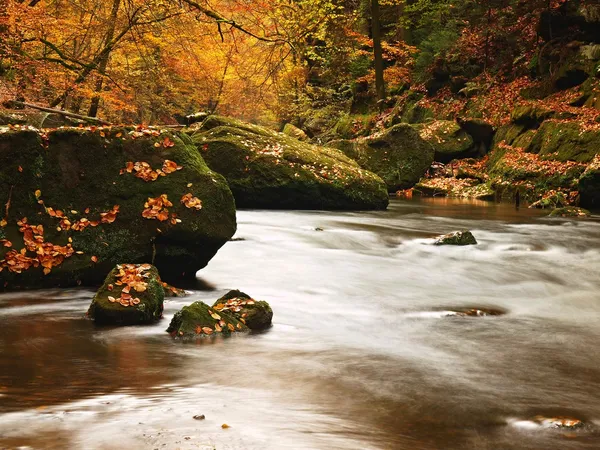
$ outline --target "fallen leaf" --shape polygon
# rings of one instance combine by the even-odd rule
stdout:
[[[98,261],[98,257],[96,256],[92,256],[91,259],[92,262],[97,263]]]
[[[223,429],[227,429],[231,427],[227,424],[222,424],[221,428]]]

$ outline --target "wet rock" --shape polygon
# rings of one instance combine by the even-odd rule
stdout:
[[[214,308],[202,302],[198,301],[184,307],[174,315],[166,331],[174,337],[181,338],[190,338],[223,335],[227,336],[233,333],[248,331],[248,327],[243,322],[239,320],[227,311],[218,311]]]
[[[8,288],[71,286],[80,284],[99,285],[115,265],[124,261],[140,263],[153,261],[165,281],[175,281],[184,276],[191,277],[206,264],[236,231],[235,203],[225,179],[208,168],[188,136],[168,131],[128,128],[55,129],[43,135],[33,130],[12,130],[0,127],[0,200],[4,205],[10,197],[10,207],[4,230],[13,247],[0,247],[0,266],[2,280],[8,282]]]
[[[220,312],[225,312],[231,314],[238,319],[243,322],[252,330],[262,330],[271,326],[272,322],[273,312],[269,304],[265,301],[258,301],[253,299],[248,295],[238,290],[233,290],[217,300],[213,306],[214,309]]]
[[[165,293],[165,298],[170,298],[175,297],[182,298],[187,296],[187,292],[183,289],[177,288],[164,282],[162,283]]]
[[[475,238],[471,232],[467,230],[464,231],[458,231],[454,232],[444,235],[438,237],[434,243],[434,245],[454,245],[458,246],[473,245],[478,244]]]
[[[192,417],[196,420],[205,420],[205,415],[203,414],[201,415],[196,415]]]
[[[153,323],[159,320],[162,315],[165,292],[156,267],[146,264],[139,265],[133,264],[117,265],[109,274],[103,284],[94,297],[86,315],[100,325],[133,325]]]
[[[569,206],[567,207],[557,208],[550,212],[549,217],[570,217],[579,218],[590,217],[591,213],[587,210],[582,208]]]
[[[413,187],[430,167],[434,160],[434,148],[420,136],[416,129],[406,124],[399,124],[382,132],[366,137],[353,140],[340,140],[329,143],[332,147],[340,149],[345,155],[356,160],[361,167],[377,174],[385,181],[389,192],[394,192]]]
[[[385,209],[389,201],[384,182],[375,174],[363,169],[354,161],[338,150],[308,144],[266,128],[218,117],[210,117],[207,126],[229,122],[231,126],[218,126],[206,131],[201,130],[192,136],[198,150],[211,168],[226,178],[233,193],[238,207],[280,209],[311,209],[360,210]]]

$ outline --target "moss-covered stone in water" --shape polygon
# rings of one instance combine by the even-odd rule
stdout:
[[[581,198],[581,205],[592,208],[600,208],[600,155],[597,155],[587,168],[578,181],[578,188]]]
[[[386,209],[389,200],[383,181],[376,175],[360,168],[357,163],[337,150],[311,145],[261,127],[247,124],[242,127],[221,126],[193,135],[194,142],[210,168],[226,177],[239,207],[264,208],[365,210],[372,209]]]
[[[350,141],[341,140],[329,143],[329,145],[341,150],[348,156],[355,159],[363,168],[379,175],[386,183],[389,192],[394,192],[414,186],[430,167],[434,159],[434,149],[430,144],[420,137],[418,132],[412,126],[405,124],[398,124],[389,129],[371,136]]]
[[[181,338],[185,338],[204,337],[214,335],[230,335],[236,332],[243,332],[248,331],[248,327],[231,314],[225,311],[219,312],[213,308],[202,302],[198,301],[184,307],[175,314],[166,331],[174,337]]]
[[[586,163],[591,162],[595,155],[600,153],[600,131],[596,130],[586,130],[579,123],[575,122],[563,123],[565,122],[546,121],[540,127],[527,148],[527,151],[551,158],[560,161],[574,161]]]
[[[474,145],[473,138],[455,122],[451,121],[438,120],[414,126],[416,128],[423,139],[432,145],[435,151],[435,160],[443,163],[447,163],[455,159],[477,156],[478,149]]]
[[[458,231],[444,235],[438,237],[434,243],[434,245],[453,245],[457,246],[476,245],[477,241],[470,231],[466,230],[464,231]]]
[[[231,314],[239,320],[244,321],[250,330],[262,330],[271,326],[272,322],[273,312],[269,304],[265,301],[258,301],[253,299],[248,295],[238,290],[232,290],[219,299],[214,303],[213,307],[219,311],[225,311]],[[235,300],[242,300],[238,302]]]
[[[129,294],[134,298],[139,298],[139,304],[124,306],[117,301],[111,301],[109,297],[119,300],[126,285],[118,285],[120,278],[119,274],[121,269],[118,265],[111,271],[94,297],[88,311],[88,316],[100,325],[133,325],[153,323],[159,320],[162,316],[164,296],[163,286],[156,268],[152,266],[144,272],[148,277],[144,279],[147,284],[146,288],[143,292],[139,292],[132,288]]]
[[[588,217],[592,214],[588,210],[581,208],[568,206],[568,207],[557,208],[550,212],[549,217],[570,217],[581,218]]]
[[[50,130],[45,141],[36,131],[0,130],[0,203],[5,204],[10,197],[9,217],[5,232],[18,252],[24,245],[17,221],[27,216],[31,225],[44,225],[44,241],[65,246],[71,237],[73,249],[82,253],[73,255],[44,276],[41,266],[18,273],[7,270],[2,271],[2,280],[8,282],[8,288],[76,285],[80,283],[98,285],[115,265],[125,261],[136,263],[155,263],[165,280],[175,282],[184,274],[189,277],[205,266],[223,244],[235,233],[236,227],[234,199],[225,179],[208,168],[188,136],[168,131],[143,133],[130,128],[99,128],[94,131],[74,128]],[[184,168],[149,183],[128,173],[119,174],[128,162],[146,161],[154,169],[161,168],[168,158]],[[57,229],[61,219],[49,215],[45,208],[62,211],[71,224],[84,219],[99,221],[102,213],[111,210],[116,204],[120,207],[115,222],[86,227],[80,231]],[[142,217],[145,201],[166,194],[173,206],[168,208],[181,222],[150,220]],[[179,200],[188,192],[203,201],[201,210],[187,208]],[[1,247],[0,260],[4,258],[9,249]],[[38,189],[40,193],[39,200],[35,194]],[[164,147],[165,138],[170,144]]]

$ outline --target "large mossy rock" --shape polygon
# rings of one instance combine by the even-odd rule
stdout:
[[[245,324],[226,311],[218,312],[213,308],[202,302],[198,301],[184,307],[174,315],[166,331],[174,337],[187,339],[191,338],[223,335],[227,336],[237,332],[245,332],[249,330]]]
[[[414,186],[426,172],[434,161],[434,148],[421,137],[416,129],[406,124],[399,124],[382,132],[363,138],[350,141],[346,140],[332,141],[329,145],[342,151],[349,157],[357,161],[363,168],[379,175],[385,182],[389,192],[394,192]]]
[[[211,168],[226,178],[233,193],[238,207],[281,209],[326,209],[357,210],[386,209],[388,198],[384,183],[378,176],[362,168],[354,161],[338,150],[312,145],[262,127],[241,122],[217,117],[214,121],[229,122],[231,126],[217,126],[207,131],[198,130],[192,137],[200,153]]]
[[[575,218],[583,218],[590,217],[591,213],[587,210],[579,207],[568,206],[566,207],[556,208],[550,212],[549,217]]]
[[[578,187],[580,194],[580,201],[583,206],[593,208],[600,208],[600,155],[597,155],[583,173],[578,182]]]
[[[9,203],[8,216],[0,225],[11,246],[0,246],[0,269],[4,287],[68,286],[82,284],[100,284],[110,270],[120,262],[147,263],[154,261],[166,281],[176,280],[183,276],[193,277],[235,233],[236,224],[234,200],[225,179],[208,168],[188,136],[155,130],[112,128],[85,129],[71,128],[54,130],[42,135],[34,130],[12,130],[0,127],[0,203]],[[164,176],[159,176],[158,170],[164,171]],[[143,162],[149,166],[134,165]]]
[[[157,268],[148,264],[137,265],[133,264],[123,264],[114,268],[106,278],[104,283],[94,297],[86,315],[100,325],[133,325],[153,323],[159,320],[162,316],[165,293]]]
[[[600,153],[600,131],[596,130],[588,130],[584,128],[577,122],[571,122],[567,123],[549,120],[542,123],[526,150],[554,160],[563,161],[575,161],[584,163],[591,162],[595,155]]]
[[[447,163],[455,159],[459,159],[477,156],[478,149],[475,147],[473,138],[454,121],[438,120],[415,126],[424,140],[433,146],[435,153],[435,160],[443,163]]]
[[[249,329],[254,330],[263,330],[270,327],[272,323],[273,312],[269,304],[265,301],[258,301],[253,299],[247,294],[238,290],[232,290],[219,299],[214,303],[213,308],[219,312],[225,312],[231,314],[239,320],[246,324]]]

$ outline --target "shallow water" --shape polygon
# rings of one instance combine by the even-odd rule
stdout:
[[[83,316],[94,292],[82,289],[0,294],[0,448],[156,449],[600,449],[600,282],[600,220],[575,221],[546,219],[536,211],[501,205],[445,200],[394,201],[387,212],[350,213],[239,211],[238,242],[229,242],[202,272],[190,298],[167,300],[164,321],[149,327],[97,328]],[[265,333],[184,344],[172,340],[165,330],[174,312],[197,299],[211,302],[233,287],[270,302],[275,312],[273,328]],[[544,429],[527,420],[538,414],[576,416],[589,424],[576,432]],[[429,246],[434,235],[464,228],[472,229],[480,245],[459,248]],[[444,311],[470,307],[500,309],[506,315],[481,317],[448,317]],[[193,419],[204,413],[206,420]]]

